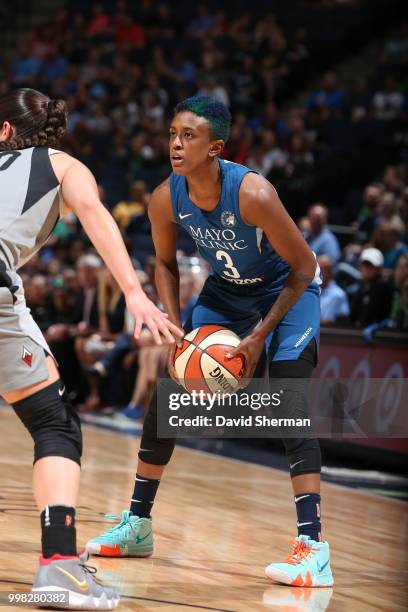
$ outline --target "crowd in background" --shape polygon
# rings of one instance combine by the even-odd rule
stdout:
[[[361,328],[367,341],[372,341],[378,328],[408,331],[408,167],[407,106],[408,26],[403,24],[378,45],[375,64],[369,73],[340,81],[334,70],[319,70],[318,49],[332,49],[333,62],[337,57],[321,24],[341,11],[344,18],[334,29],[334,39],[352,35],[350,14],[362,16],[360,2],[296,2],[309,13],[299,12],[298,22],[284,13],[249,13],[247,1],[238,2],[232,15],[212,3],[193,3],[190,16],[180,13],[174,3],[145,0],[135,3],[118,0],[116,5],[70,1],[70,10],[62,10],[22,38],[2,74],[0,92],[16,86],[30,86],[67,100],[70,113],[68,131],[61,147],[88,165],[97,177],[101,198],[118,222],[146,293],[158,302],[154,282],[154,251],[146,209],[152,189],[170,172],[167,149],[169,120],[176,102],[198,93],[215,97],[230,106],[234,120],[224,157],[249,166],[270,179],[316,255],[324,276],[322,288],[322,324]],[[49,243],[22,271],[28,304],[60,363],[63,377],[72,397],[89,409],[106,404],[130,405],[132,415],[140,413],[155,379],[164,369],[165,351],[153,346],[148,333],[135,345],[123,295],[92,249],[73,215],[59,222]],[[185,320],[208,271],[205,264],[197,258],[195,244],[187,234],[179,234],[182,315]],[[299,82],[309,92],[300,100]]]

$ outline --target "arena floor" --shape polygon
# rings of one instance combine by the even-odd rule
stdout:
[[[202,610],[222,612],[248,612],[266,610],[290,612],[309,610],[402,612],[407,609],[407,573],[408,517],[406,503],[326,483],[322,484],[324,535],[331,542],[334,589],[309,589],[274,585],[264,577],[264,566],[270,562],[282,560],[289,552],[288,541],[294,537],[295,514],[288,477],[281,471],[179,447],[161,485],[154,513],[156,547],[154,557],[146,559],[92,559],[91,564],[98,567],[100,577],[115,586],[123,595],[118,610],[163,611]],[[0,600],[7,609],[16,610],[21,608],[4,604],[7,591],[29,591],[36,570],[40,535],[38,515],[31,491],[32,448],[30,439],[9,408],[1,408],[0,413],[0,429],[3,433],[0,451]],[[134,467],[139,441],[135,438],[87,426],[85,430],[85,449],[82,484],[78,507],[78,543],[82,546],[86,540],[110,526],[104,513],[118,513],[128,505],[129,493],[133,487]]]

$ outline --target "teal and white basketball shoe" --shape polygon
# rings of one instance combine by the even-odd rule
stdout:
[[[121,517],[114,515],[105,515],[109,518],[115,519],[120,521],[119,523],[99,536],[88,541],[86,545],[87,551],[91,554],[110,557],[147,557],[153,554],[153,543],[152,518],[141,518],[134,516],[130,510],[124,510]]]
[[[305,535],[300,535],[292,542],[293,548],[291,553],[283,563],[273,563],[266,567],[265,572],[267,577],[277,582],[293,586],[306,587],[330,587],[334,584],[332,572],[330,566],[330,551],[328,542],[318,542]]]

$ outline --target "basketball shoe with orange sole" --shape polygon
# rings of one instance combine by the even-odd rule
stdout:
[[[330,587],[334,584],[332,572],[330,566],[330,551],[328,542],[318,542],[305,535],[300,535],[292,542],[293,546],[292,551],[285,561],[280,563],[272,563],[266,567],[265,572],[267,577],[277,582],[288,585],[303,587]]]
[[[153,543],[152,518],[142,518],[135,516],[128,510],[124,510],[121,517],[114,515],[105,515],[109,518],[119,520],[119,523],[95,538],[88,541],[86,545],[87,551],[91,554],[108,557],[149,557],[153,552]]]

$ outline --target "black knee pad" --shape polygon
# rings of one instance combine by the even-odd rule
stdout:
[[[280,383],[284,390],[284,399],[278,407],[273,410],[279,418],[286,418],[303,419],[309,417],[308,404],[308,385],[317,361],[317,347],[315,339],[312,339],[297,360],[279,361],[271,361],[270,366],[270,375],[276,384],[277,379],[282,379]],[[321,456],[319,443],[311,431],[302,432],[299,427],[298,437],[286,437],[287,431],[284,426],[280,429],[287,456],[291,477],[309,473],[321,473]]]
[[[321,473],[321,459],[320,444],[316,438],[284,438],[283,440],[289,464],[289,468],[291,477],[297,476],[302,474],[311,473]]]
[[[65,392],[61,393],[63,386],[62,382],[58,380],[45,388],[24,399],[14,403],[13,408],[18,416],[30,433],[34,441],[34,463],[40,459],[49,456],[58,456],[67,458],[79,464],[82,453],[82,434],[79,416],[72,406]]]
[[[156,465],[165,465],[170,461],[176,442],[175,438],[164,438],[158,439],[157,432],[157,410],[158,392],[156,388],[150,403],[149,409],[144,421],[143,430],[140,447],[138,455],[141,460],[146,463]]]

